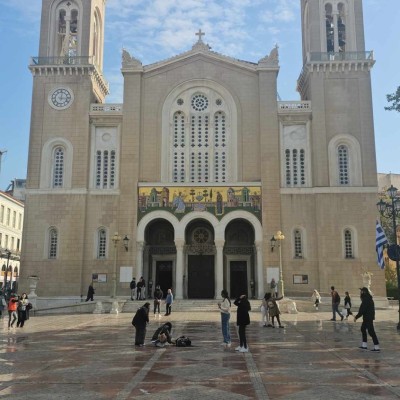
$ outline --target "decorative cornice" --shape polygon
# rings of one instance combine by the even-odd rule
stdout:
[[[271,51],[269,55],[259,60],[258,66],[258,70],[275,70],[279,69],[279,58],[278,45],[276,45]]]
[[[143,67],[141,61],[138,59],[130,55],[130,54],[127,50],[123,49],[122,52],[122,72],[126,72],[131,71],[139,72],[143,71]]]

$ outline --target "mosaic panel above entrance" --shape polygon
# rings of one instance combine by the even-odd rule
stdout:
[[[138,188],[138,220],[148,213],[157,210],[162,210],[170,212],[180,219],[185,215],[194,211],[207,212],[211,213],[220,219],[229,212],[237,210],[245,210],[255,215],[261,222],[261,186],[178,186],[161,186],[153,187],[147,186]]]

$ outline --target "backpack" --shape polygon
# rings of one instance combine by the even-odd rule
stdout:
[[[176,347],[187,347],[191,346],[191,341],[188,337],[184,336],[181,336],[176,339]]]
[[[136,287],[136,282],[135,281],[131,281],[130,285],[130,289],[135,289]]]
[[[335,292],[334,298],[334,302],[336,303],[340,303],[341,299],[339,294],[337,293],[339,292]]]

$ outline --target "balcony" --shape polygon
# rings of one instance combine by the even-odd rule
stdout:
[[[306,112],[311,113],[312,109],[311,108],[311,101],[281,101],[279,102],[278,103],[278,113],[280,114],[295,113],[302,113]]]
[[[342,61],[374,61],[373,51],[368,51],[364,52],[323,52],[325,53],[316,52],[308,53],[308,62],[319,62]]]
[[[70,56],[66,56],[50,57],[32,57],[29,68],[34,76],[52,76],[81,75],[90,75],[96,87],[96,93],[101,94],[98,97],[100,103],[109,92],[109,85],[104,77],[100,68],[94,61],[94,56]]]
[[[90,111],[90,115],[93,116],[107,114],[118,115],[122,115],[123,109],[123,105],[121,104],[106,104],[108,103],[99,104],[95,103],[97,104],[91,104]]]

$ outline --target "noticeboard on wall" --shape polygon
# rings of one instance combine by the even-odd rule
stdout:
[[[293,284],[308,284],[308,275],[293,274]]]
[[[107,281],[107,274],[102,274],[94,273],[96,274],[92,274],[92,281],[95,283],[106,283]]]

